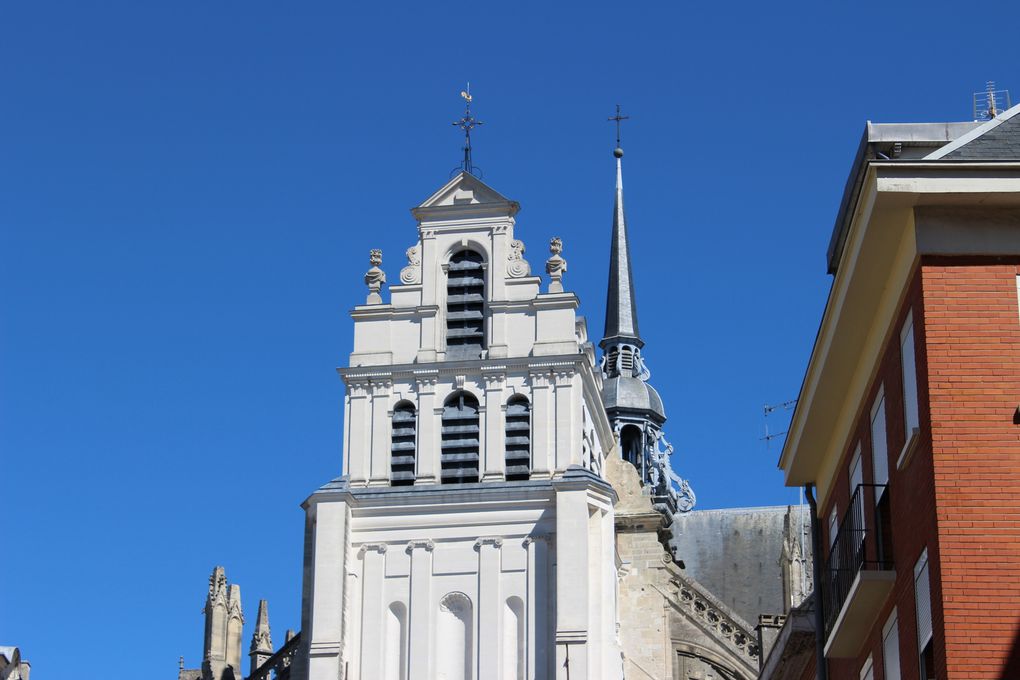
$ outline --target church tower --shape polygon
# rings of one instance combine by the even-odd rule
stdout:
[[[616,442],[602,402],[601,380],[583,317],[577,316],[578,298],[562,286],[566,266],[559,238],[551,241],[546,291],[525,258],[525,246],[515,232],[519,205],[475,177],[467,150],[465,167],[414,210],[417,233],[387,302],[381,252],[371,252],[367,303],[353,308],[354,344],[348,366],[338,370],[344,385],[343,475],[307,498],[301,653],[295,663],[295,677],[317,680],[467,680],[555,678],[617,680],[623,676],[617,637],[614,491],[602,473]]]
[[[695,499],[689,484],[675,475],[670,464],[672,446],[666,441],[662,429],[666,419],[662,401],[658,393],[648,382],[650,375],[641,354],[644,343],[639,333],[637,304],[633,280],[628,233],[624,210],[622,167],[623,152],[618,139],[614,154],[616,161],[616,182],[604,336],[599,344],[603,352],[600,366],[603,378],[603,397],[607,413],[620,447],[623,459],[637,469],[641,481],[655,508],[670,518],[677,512],[687,512],[693,508]],[[615,121],[623,120],[618,111]]]

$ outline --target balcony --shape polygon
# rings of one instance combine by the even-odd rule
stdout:
[[[827,658],[848,658],[856,656],[870,633],[895,581],[890,539],[889,494],[885,485],[863,484],[856,488],[838,530],[823,571],[822,595],[826,637],[824,653]]]

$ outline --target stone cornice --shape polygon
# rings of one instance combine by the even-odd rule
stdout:
[[[472,360],[414,364],[402,364],[344,367],[338,368],[337,372],[348,384],[385,378],[414,380],[424,376],[450,376],[504,372],[553,371],[566,369],[584,372],[588,363],[584,354],[568,354],[537,357],[510,357],[488,360]]]

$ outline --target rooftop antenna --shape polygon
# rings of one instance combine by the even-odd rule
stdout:
[[[470,135],[473,128],[485,124],[472,116],[471,109],[471,105],[473,98],[470,92],[470,83],[468,82],[465,90],[461,91],[460,95],[465,101],[465,112],[463,117],[452,124],[464,131],[465,137],[465,144],[463,148],[464,156],[461,165],[451,172],[451,176],[461,171],[466,172],[480,178],[483,175],[481,169],[473,165],[472,158],[471,139]]]
[[[994,81],[987,81],[985,91],[973,93],[974,120],[992,120],[1005,110],[1011,107],[1009,91],[1004,89],[996,90]]]
[[[765,435],[758,440],[765,441],[768,449],[769,443],[773,440],[787,434],[788,430],[784,430],[780,432],[770,432],[769,425],[768,416],[776,411],[783,410],[792,410],[799,400],[793,399],[777,404],[763,404],[764,426]]]

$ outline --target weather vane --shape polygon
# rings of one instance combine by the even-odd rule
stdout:
[[[621,121],[629,119],[629,116],[625,116],[621,115],[621,107],[618,103],[616,106],[616,115],[607,119],[610,121],[615,121],[616,125],[616,147],[614,150],[614,155],[618,158],[623,157],[623,151],[621,145],[620,135],[621,131]]]
[[[467,83],[467,89],[460,93],[466,104],[464,116],[459,120],[453,122],[453,125],[463,130],[465,135],[464,156],[461,166],[454,173],[461,170],[473,175],[481,176],[481,170],[473,166],[472,159],[471,139],[470,135],[473,128],[485,124],[472,116],[471,111],[472,96],[470,93],[470,83]]]

